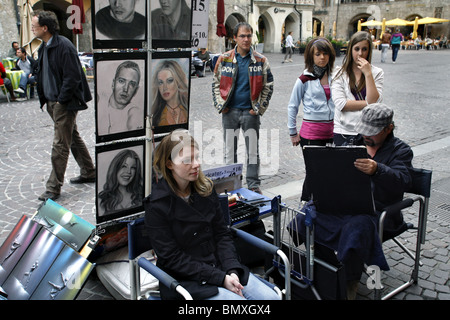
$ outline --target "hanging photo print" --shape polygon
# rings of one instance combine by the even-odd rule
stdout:
[[[180,52],[154,52],[152,62],[152,75],[151,79],[152,95],[151,109],[152,119],[152,128],[155,133],[166,133],[178,128],[188,129],[189,121],[190,82],[191,51],[182,51]]]
[[[153,48],[184,48],[191,47],[192,14],[191,7],[191,1],[187,0],[150,0],[151,6],[151,30],[152,44]]]
[[[147,36],[146,0],[110,1],[112,0],[92,0],[92,10],[93,49],[115,48],[142,48]]]
[[[94,53],[95,69],[95,95],[96,117],[96,143],[145,135],[146,96],[145,92],[146,86],[146,53]]]
[[[96,182],[96,193],[97,197],[96,206],[97,223],[101,223],[107,221],[130,215],[138,212],[143,211],[144,185],[145,170],[144,161],[145,141],[135,141],[131,142],[124,142],[108,145],[100,146],[96,148],[97,177]]]

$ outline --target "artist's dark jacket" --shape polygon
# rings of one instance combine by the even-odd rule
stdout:
[[[48,56],[49,66],[43,66],[42,56],[45,44],[43,42],[38,51],[37,75],[38,91],[41,108],[47,101],[44,95],[42,84],[43,84],[42,77],[43,68],[50,68],[53,75],[55,76],[57,85],[59,90],[58,95],[58,103],[67,105],[67,109],[74,110],[82,110],[87,108],[87,102],[92,100],[92,96],[75,47],[67,38],[55,34],[48,48]]]
[[[161,179],[158,183],[153,185],[151,195],[145,199],[145,220],[153,248],[157,256],[157,266],[162,269],[182,283],[186,280],[192,280],[196,290],[209,290],[212,285],[217,293],[216,286],[222,286],[226,274],[231,270],[237,271],[241,284],[246,285],[250,271],[238,261],[236,252],[230,231],[224,222],[224,218],[217,195],[214,191],[209,197],[202,197],[197,192],[192,193],[188,203],[173,192],[165,180]],[[168,290],[164,286],[160,287],[162,298],[168,298]]]
[[[382,146],[378,149],[373,159],[377,162],[378,168],[376,173],[372,177],[372,186],[375,203],[377,211],[382,211],[386,207],[402,200],[405,192],[411,187],[412,182],[412,178],[410,170],[412,166],[413,153],[411,148],[404,142],[391,134],[386,139]]]

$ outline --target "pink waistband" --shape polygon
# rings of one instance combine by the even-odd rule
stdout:
[[[324,139],[328,139],[333,138],[333,133],[334,125],[333,121],[323,122],[312,122],[303,120],[300,132],[300,136],[306,139],[313,140]]]

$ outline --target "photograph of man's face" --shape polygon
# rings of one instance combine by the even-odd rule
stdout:
[[[178,5],[178,8],[180,3],[180,2],[184,0],[159,0],[160,5],[163,13],[167,16],[169,16],[174,13],[174,12]]]
[[[169,47],[172,45],[172,41],[180,41],[184,40],[190,42],[191,38],[192,20],[191,1],[181,0],[151,0],[151,19],[152,23],[151,27],[152,33],[152,40],[162,40],[157,42],[163,47]],[[171,44],[165,45],[164,41]]]
[[[136,2],[136,0],[109,0],[110,5],[111,9],[111,16],[115,19],[120,22],[132,22],[134,17],[135,8]]]
[[[140,71],[137,65],[134,67],[124,67],[119,70],[116,75],[114,79],[112,84],[112,88],[114,99],[114,103],[119,107],[123,107],[127,106],[138,91],[139,87],[140,79]]]
[[[133,133],[139,134],[139,130],[144,130],[145,120],[145,68],[146,63],[144,59],[128,60],[102,60],[96,62],[96,82],[95,86],[96,90],[96,111],[97,135],[103,139],[104,141],[122,137],[108,136],[127,133],[129,137]]]
[[[94,18],[95,32],[95,40],[144,40],[145,38],[147,26],[145,10],[146,11],[146,0],[95,0],[93,5],[95,12]]]

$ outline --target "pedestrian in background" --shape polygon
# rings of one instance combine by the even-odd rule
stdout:
[[[383,33],[381,40],[381,62],[384,63],[386,62],[387,52],[389,48],[390,44],[391,36],[389,29],[387,29],[385,33]]]
[[[291,30],[286,38],[285,44],[286,52],[283,63],[288,62],[293,62],[292,57],[293,50],[294,46],[292,34],[292,32]]]
[[[394,64],[396,62],[401,43],[404,39],[403,35],[400,32],[400,28],[396,28],[396,31],[392,36],[390,40],[392,51],[392,60]]]
[[[46,104],[48,112],[54,123],[54,135],[51,154],[52,171],[46,185],[46,190],[38,199],[42,201],[49,199],[56,200],[60,195],[70,151],[80,168],[80,176],[70,180],[71,183],[80,183],[95,182],[96,170],[87,148],[77,129],[76,118],[78,111],[86,109],[88,101],[93,99],[75,47],[67,38],[59,35],[59,24],[55,13],[50,11],[36,11],[32,19],[32,29],[34,36],[43,41],[38,51],[38,66],[37,72],[38,92],[41,108]]]

